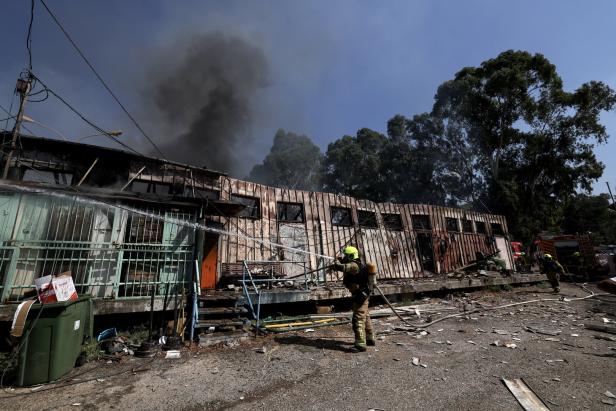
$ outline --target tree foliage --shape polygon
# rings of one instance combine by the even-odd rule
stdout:
[[[563,217],[562,227],[565,232],[573,234],[590,234],[595,244],[616,244],[616,211],[609,208],[610,202],[607,194],[592,196],[580,194],[571,198],[564,210]]]
[[[584,204],[597,210],[605,205],[603,197],[588,197],[592,184],[602,175],[603,165],[594,154],[595,145],[606,143],[608,136],[599,116],[616,105],[616,93],[604,83],[591,80],[572,91],[566,91],[554,65],[542,55],[510,50],[484,62],[479,67],[465,67],[437,88],[432,111],[407,118],[398,114],[388,121],[386,135],[363,127],[353,136],[346,135],[329,144],[322,162],[322,190],[378,201],[462,206],[506,215],[511,233],[517,240],[528,241],[543,230],[590,231],[601,233],[597,239],[610,239],[609,235],[591,224],[592,213],[575,225],[571,213],[581,212]],[[289,155],[286,150],[279,151],[277,145],[285,146],[284,142],[275,140],[274,146],[262,166],[256,166],[251,175],[255,180],[291,187],[307,176],[311,187],[318,186],[313,178],[317,173],[314,167],[322,159],[308,142],[298,145],[312,154]],[[596,211],[597,218],[608,218],[608,214]],[[281,139],[287,134],[280,132]]]
[[[542,55],[519,51],[506,51],[476,67],[464,68],[438,88],[432,111],[412,117],[395,116],[388,123],[387,136],[380,136],[367,152],[360,140],[360,132],[356,138],[346,136],[330,145],[325,156],[327,188],[337,192],[379,200],[472,206],[476,209],[507,215],[511,232],[519,239],[528,241],[540,230],[558,228],[563,219],[564,208],[577,191],[589,192],[593,183],[602,175],[603,166],[594,155],[594,147],[607,141],[608,136],[599,116],[616,105],[616,94],[604,83],[592,81],[571,92],[566,91],[554,65]]]
[[[255,165],[248,176],[249,180],[268,185],[285,188],[312,190],[320,189],[322,154],[318,146],[314,144],[308,136],[300,135],[280,129],[275,133],[273,144],[269,153],[265,158],[262,164]]]

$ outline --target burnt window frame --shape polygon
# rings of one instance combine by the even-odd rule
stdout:
[[[460,219],[456,217],[445,217],[445,227],[447,232],[460,232]],[[452,221],[455,222],[455,226],[456,226],[455,230],[451,230],[450,224]]]
[[[34,182],[52,184],[64,186],[73,186],[77,180],[74,172],[66,170],[62,171],[48,169],[28,168],[23,171],[23,173],[20,180],[27,182]]]
[[[505,236],[505,232],[502,224],[500,223],[490,223],[490,228],[492,235],[503,236]],[[495,229],[495,227],[498,227],[498,229]]]
[[[246,206],[244,209],[243,209],[235,216],[239,218],[256,219],[261,219],[261,200],[259,197],[230,193],[230,201],[237,202]],[[252,206],[241,201],[254,201],[254,205]],[[248,209],[253,211],[248,215],[244,214]]]
[[[285,202],[280,201],[277,202],[276,217],[278,222],[285,223],[305,223],[306,219],[305,216],[304,204],[296,202]],[[290,206],[300,206],[300,213],[297,214],[302,218],[298,221],[297,216],[293,221],[287,218],[283,219],[281,217],[281,206],[287,208]],[[285,217],[287,216],[288,210],[285,211]]]
[[[418,230],[431,231],[432,229],[432,223],[429,215],[427,214],[411,214],[411,218],[412,228],[414,230]],[[428,228],[424,227],[423,221],[424,222],[426,222],[427,220]]]
[[[168,195],[172,195],[174,190],[173,185],[169,183],[157,182],[159,181],[142,180],[137,179],[131,182],[129,190],[134,193],[145,194],[153,194]],[[136,185],[145,185],[145,191],[135,191],[134,189]],[[168,192],[158,192],[157,188],[166,188]]]
[[[488,231],[486,222],[480,221],[475,220],[474,222],[475,228],[475,232],[478,234],[488,234]],[[482,229],[479,228],[482,227]]]
[[[474,226],[473,221],[467,218],[462,218],[461,220],[461,224],[462,232],[465,233],[474,233]],[[467,223],[468,223],[470,227],[470,230],[467,230],[466,222]]]
[[[404,225],[401,214],[399,213],[381,213],[383,220],[383,225],[386,230],[391,231],[404,231]],[[395,216],[398,220],[394,227],[394,224],[393,226],[391,220],[388,221],[389,218]]]
[[[347,227],[351,227],[353,224],[352,211],[350,207],[330,206],[330,221],[333,226]],[[336,212],[346,212],[347,214],[348,219],[348,223],[338,222],[334,222],[334,213]]]
[[[357,211],[358,227],[366,229],[378,229],[379,227],[377,215],[376,211],[366,210],[362,210],[358,209]],[[364,219],[360,214],[365,213],[372,215],[368,219]],[[367,221],[371,224],[366,224]]]
[[[194,197],[193,196],[193,187],[188,185],[184,187],[184,196],[194,198],[200,199],[205,200],[213,200],[215,201],[220,200],[220,190],[212,189],[210,188],[194,187]]]

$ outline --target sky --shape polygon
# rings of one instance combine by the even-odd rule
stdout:
[[[175,47],[192,36],[217,31],[242,38],[263,50],[269,66],[268,84],[252,96],[253,119],[249,127],[252,140],[243,163],[246,172],[267,153],[277,128],[309,135],[323,150],[334,140],[365,127],[385,132],[387,120],[397,114],[409,116],[431,110],[436,88],[464,66],[475,66],[509,48],[544,54],[555,66],[569,92],[590,80],[603,81],[616,90],[616,2],[609,0],[588,0],[498,1],[494,0],[356,1],[300,1],[108,0],[46,0],[48,4],[109,85],[156,142],[169,143],[175,132],[157,127],[157,113],[148,102],[152,65],[173,64]],[[32,34],[33,72],[103,129],[123,131],[122,140],[141,150],[149,149],[146,141],[85,65],[37,1]],[[18,101],[13,94],[15,80],[26,65],[26,37],[29,15],[29,0],[2,2],[0,14],[1,63],[0,68],[0,106],[14,111]],[[77,140],[96,132],[51,97],[44,102],[28,104],[25,114],[59,132],[30,123],[27,128],[39,135]],[[601,115],[611,137],[608,143],[596,149],[597,156],[605,165],[604,175],[595,185],[595,193],[606,192],[606,181],[616,186],[616,111]],[[100,136],[82,140],[94,144],[112,144]],[[159,59],[164,49],[166,61]]]

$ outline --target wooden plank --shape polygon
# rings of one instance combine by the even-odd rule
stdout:
[[[510,379],[502,378],[502,380],[507,387],[517,400],[524,410],[529,411],[549,411],[549,409],[543,402],[522,379]]]

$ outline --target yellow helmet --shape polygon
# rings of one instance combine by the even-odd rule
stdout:
[[[579,251],[577,251],[573,253],[573,256],[576,257],[580,257],[580,255],[581,255]]]
[[[353,246],[348,246],[343,249],[343,254],[349,258],[350,260],[354,260],[359,259],[359,252],[357,248]]]
[[[553,259],[553,258],[551,254],[547,254],[547,252],[544,256],[545,259],[549,260]]]

